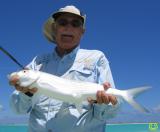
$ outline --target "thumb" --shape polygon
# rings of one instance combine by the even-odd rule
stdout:
[[[104,90],[106,90],[111,87],[111,84],[108,82],[104,82],[106,83],[103,83]]]
[[[87,100],[90,104],[97,103],[97,101],[92,99],[91,97],[88,97]]]

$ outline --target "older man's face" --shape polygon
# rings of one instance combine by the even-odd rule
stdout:
[[[56,25],[55,30],[56,28],[55,36],[57,44],[58,47],[63,49],[67,49],[65,50],[71,49],[75,47],[79,44],[81,37],[82,36],[84,32],[83,25],[81,19],[77,16],[76,16],[69,14],[64,14],[60,16],[59,16],[56,21]]]

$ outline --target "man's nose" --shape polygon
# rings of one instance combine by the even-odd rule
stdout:
[[[10,78],[9,83],[11,85],[16,85],[19,80],[19,79],[18,75],[14,75]]]

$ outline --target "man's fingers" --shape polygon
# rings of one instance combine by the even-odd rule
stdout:
[[[109,97],[105,95],[104,99],[104,103],[107,104],[111,103],[110,102]]]
[[[89,97],[87,99],[90,104],[97,103],[97,101],[92,99],[93,98]]]
[[[39,89],[35,88],[30,89],[26,87],[22,87],[18,85],[15,85],[15,89],[18,91],[19,91],[23,93],[29,92],[33,94],[36,92],[37,92],[37,90]]]
[[[103,103],[107,104],[112,103],[112,105],[116,105],[117,104],[117,100],[116,96],[110,94],[106,94],[105,91],[97,91],[97,103],[102,104]]]
[[[102,91],[97,91],[97,103],[102,104],[103,103],[102,96]]]
[[[33,89],[29,89],[29,92],[33,94],[39,90],[36,88],[31,88]]]
[[[18,85],[15,85],[15,89],[19,91],[23,91],[24,88]]]
[[[102,103],[106,103],[107,101],[106,97],[107,97],[103,91],[101,91],[101,97]]]
[[[114,96],[113,95],[109,95],[109,99],[112,104],[112,105],[116,105],[117,103],[117,98]]]
[[[28,88],[19,86],[20,85],[15,85],[15,89],[18,91],[22,92],[23,93],[28,92]]]

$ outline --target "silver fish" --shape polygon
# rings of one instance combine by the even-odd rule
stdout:
[[[86,82],[80,82],[63,78],[47,73],[39,71],[29,70],[23,70],[9,74],[9,80],[11,83],[16,80],[17,84],[23,87],[28,87],[31,89],[35,87],[38,89],[38,90],[35,95],[43,95],[56,99],[66,102],[73,103],[76,107],[77,109],[81,114],[82,110],[81,106],[83,101],[86,101],[88,97],[90,97],[94,99],[96,99],[96,94],[98,90],[104,90],[104,86],[96,83]],[[132,106],[139,111],[144,112],[149,112],[148,110],[136,102],[135,103],[134,97],[150,88],[149,86],[142,86],[144,87],[139,87],[127,90],[119,90],[114,88],[110,88],[105,92],[108,94],[112,94],[118,97],[119,98],[121,98],[127,102]]]

